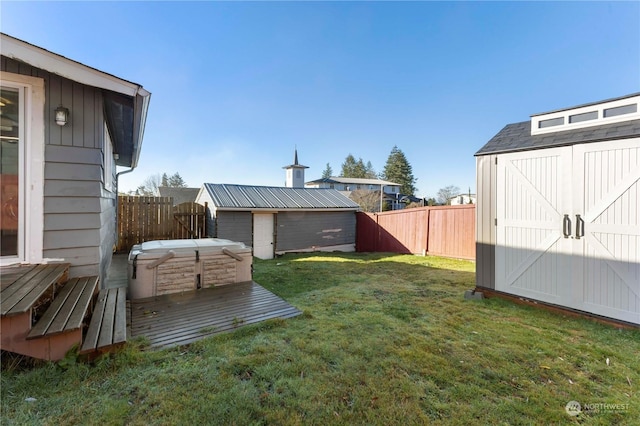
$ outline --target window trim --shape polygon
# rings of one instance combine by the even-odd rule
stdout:
[[[19,168],[19,187],[21,198],[20,207],[18,255],[14,256],[0,257],[0,265],[6,265],[20,262],[39,263],[43,261],[44,207],[44,174],[45,134],[44,121],[45,99],[45,88],[44,79],[40,78],[11,73],[1,71],[0,80],[3,86],[20,89],[21,94],[23,117],[21,124],[23,131],[24,146],[21,150]]]

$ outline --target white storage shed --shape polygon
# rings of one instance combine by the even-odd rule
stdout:
[[[476,247],[477,257],[476,285],[478,290],[515,296],[640,326],[640,92],[619,98],[533,115],[529,121],[507,125],[476,153],[478,198]]]

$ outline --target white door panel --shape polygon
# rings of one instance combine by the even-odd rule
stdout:
[[[640,139],[631,139],[622,141],[577,145],[573,149],[573,210],[584,222],[584,237],[573,239],[573,251],[575,255],[573,273],[575,307],[602,315],[611,316],[631,322],[640,323],[640,207]]]
[[[254,256],[263,259],[272,259],[274,256],[274,214],[270,213],[261,213],[259,214],[253,214],[253,246]]]
[[[506,154],[499,157],[497,168],[497,187],[501,189],[497,194],[496,289],[514,294],[558,304],[563,304],[569,296],[570,244],[563,234],[564,213],[569,195],[567,181],[570,181],[570,171],[565,169],[570,162],[571,148],[555,148],[550,149],[520,153]]]

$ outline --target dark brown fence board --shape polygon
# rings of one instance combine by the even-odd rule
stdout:
[[[133,245],[147,241],[173,239],[203,238],[206,234],[205,215],[206,207],[195,203],[184,203],[174,207],[172,197],[126,196],[118,196],[118,238],[117,251],[129,251]]]
[[[357,212],[357,227],[356,250],[360,252],[389,252],[400,253],[427,254],[466,259],[475,259],[475,205],[462,205],[458,206],[444,206],[416,208],[374,214]]]

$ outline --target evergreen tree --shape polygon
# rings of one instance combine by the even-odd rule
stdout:
[[[374,179],[376,178],[376,174],[370,161],[368,161],[366,165],[361,157],[356,161],[355,157],[351,154],[349,154],[342,165],[342,170],[340,176],[344,177],[357,178],[367,178]]]
[[[342,166],[341,172],[340,176],[345,177],[356,177],[357,171],[357,162],[352,154],[348,154]]]
[[[168,177],[166,172],[162,174],[162,177],[161,186],[165,187],[169,186],[168,181]]]
[[[416,188],[414,185],[417,179],[413,176],[412,168],[403,152],[396,146],[394,146],[388,158],[382,174],[382,179],[392,182],[401,184],[400,193],[407,195],[414,195]]]
[[[325,170],[322,173],[322,178],[329,178],[332,176],[333,172],[331,167],[329,163],[327,163],[326,166]]]
[[[168,178],[168,185],[166,186],[173,187],[178,187],[182,188],[187,187],[187,185],[183,179],[177,171],[176,173]]]
[[[372,179],[376,179],[377,177],[377,175],[370,161],[368,161],[365,167],[365,178]]]

